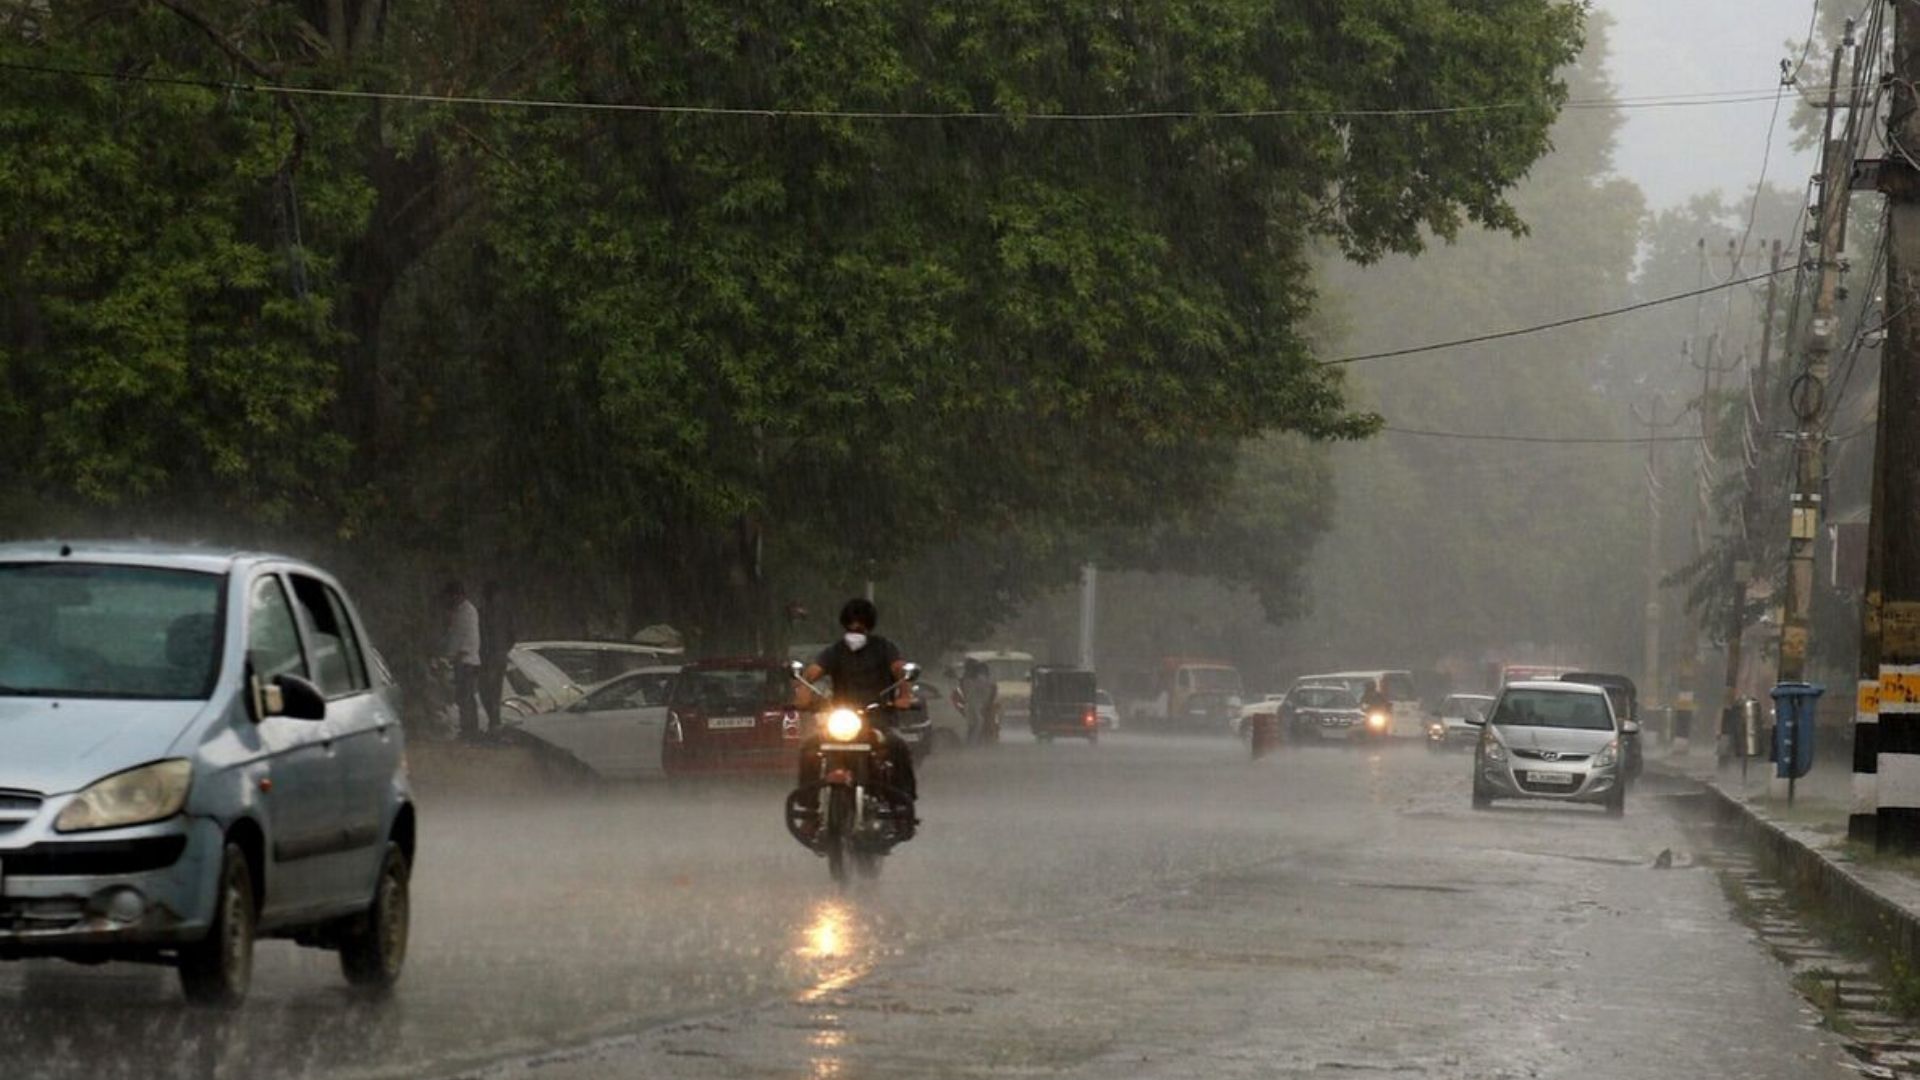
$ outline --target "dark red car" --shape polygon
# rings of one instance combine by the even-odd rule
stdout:
[[[802,739],[802,715],[794,708],[795,686],[787,662],[759,657],[702,660],[686,666],[677,677],[669,697],[661,763],[668,776],[728,773],[790,771],[796,767],[798,749]]]

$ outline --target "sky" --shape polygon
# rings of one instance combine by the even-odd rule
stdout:
[[[1622,97],[1711,91],[1770,90],[1778,84],[1780,60],[1789,56],[1787,42],[1804,38],[1815,0],[1601,0],[1596,6],[1616,18],[1610,67]],[[1691,108],[1629,110],[1616,157],[1617,172],[1641,185],[1651,209],[1666,208],[1718,187],[1730,193],[1749,190],[1760,172],[1771,106],[1771,102]],[[1794,151],[1786,121],[1793,102],[1784,101],[1767,174],[1770,183],[1796,189],[1815,168],[1812,151]],[[1809,64],[1802,84],[1824,79],[1824,65]],[[1862,0],[1839,0],[1857,6]]]

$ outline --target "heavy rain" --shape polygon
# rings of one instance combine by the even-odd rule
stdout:
[[[1185,1077],[1920,1078],[1920,278],[1920,5],[1908,0],[1130,0],[847,0],[802,6],[731,0],[0,0],[0,1080]]]

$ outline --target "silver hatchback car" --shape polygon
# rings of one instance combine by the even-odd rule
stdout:
[[[394,690],[340,584],[314,566],[275,556],[148,545],[31,543],[0,545],[0,959],[56,957],[83,962],[129,960],[175,964],[190,1001],[235,1004],[248,991],[255,938],[280,937],[337,951],[349,983],[384,990],[400,976],[408,934],[408,887],[416,830]]]
[[[1615,717],[1604,688],[1557,682],[1519,682],[1508,685],[1484,716],[1469,716],[1468,722],[1482,729],[1475,748],[1472,779],[1472,806],[1485,809],[1498,797],[1601,803],[1612,816],[1624,814],[1626,781],[1622,768],[1621,736],[1637,729]]]

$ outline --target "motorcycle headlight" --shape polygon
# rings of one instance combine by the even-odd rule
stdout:
[[[858,737],[864,726],[860,716],[851,709],[840,708],[830,712],[827,718],[825,728],[827,736],[835,741],[846,742]]]
[[[1486,762],[1505,762],[1508,756],[1504,747],[1496,740],[1489,738],[1483,744],[1483,757]]]
[[[1378,731],[1384,730],[1388,723],[1388,715],[1380,710],[1367,714],[1367,725],[1371,730]]]
[[[55,821],[55,829],[60,832],[77,832],[131,826],[166,819],[180,812],[190,789],[191,763],[184,759],[171,759],[136,768],[107,777],[84,789],[61,813]]]
[[[1609,767],[1617,763],[1619,743],[1617,739],[1607,744],[1593,759],[1592,764],[1595,768]]]

